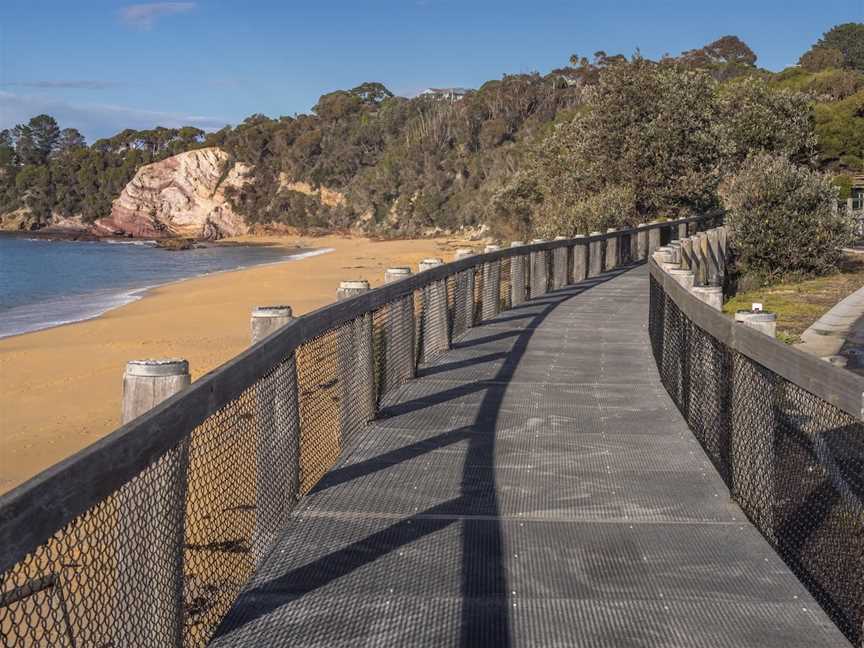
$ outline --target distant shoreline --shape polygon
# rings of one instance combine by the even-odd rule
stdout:
[[[287,255],[315,246],[316,255],[303,257],[301,263],[291,263],[291,259],[225,271],[150,288],[143,298],[108,311],[93,319],[0,339],[0,375],[4,376],[0,399],[3,433],[0,437],[0,494],[118,428],[122,379],[125,363],[132,359],[178,357],[188,359],[194,380],[247,349],[250,342],[250,314],[255,307],[276,304],[289,304],[297,317],[334,301],[340,280],[368,279],[373,286],[381,285],[386,267],[412,266],[428,256],[451,260],[454,250],[466,242],[446,238],[376,242],[363,238],[330,235],[321,237],[239,237],[225,242],[229,245],[265,245],[283,248]]]
[[[98,290],[80,295],[69,296],[77,299],[79,307],[75,313],[66,312],[53,320],[37,322],[25,329],[23,324],[10,332],[4,332],[0,327],[0,340],[13,338],[37,332],[96,319],[109,312],[145,298],[155,289],[177,284],[198,278],[239,271],[246,269],[295,261],[332,252],[334,248],[299,248],[295,251],[286,248],[284,256],[278,260],[257,262],[253,260],[233,267],[191,274],[183,277],[136,286],[122,288]],[[150,240],[125,238],[117,239],[55,239],[51,237],[34,237],[18,235],[15,237],[28,240],[49,242],[55,240],[71,243],[102,243],[108,245],[135,245],[155,247]],[[15,317],[24,317],[40,308],[51,308],[56,302],[45,300],[0,311],[0,315],[7,322]],[[253,241],[237,241],[229,240],[223,243],[211,243],[203,247],[215,248],[224,247],[242,247],[253,248],[257,244]],[[175,254],[185,254],[182,250]]]

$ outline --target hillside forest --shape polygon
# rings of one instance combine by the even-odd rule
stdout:
[[[88,145],[77,130],[63,127],[47,114],[0,132],[0,214],[27,213],[27,227],[35,229],[59,217],[77,216],[89,223],[110,213],[112,202],[141,166],[197,147],[218,146],[229,154],[229,165],[239,161],[252,166],[253,181],[230,194],[231,202],[250,224],[281,224],[303,229],[357,229],[380,236],[405,236],[482,227],[500,239],[573,233],[699,212],[723,204],[723,188],[755,155],[768,155],[829,176],[839,199],[848,196],[854,176],[864,173],[864,23],[849,23],[829,29],[792,67],[776,73],[759,68],[757,56],[740,38],[728,35],[700,48],[650,61],[638,52],[628,57],[599,51],[590,56],[574,54],[566,66],[545,73],[505,75],[457,98],[432,94],[409,98],[394,96],[383,84],[372,82],[322,95],[310,114],[272,117],[255,113],[236,126],[208,133],[193,127],[126,130]],[[340,192],[346,200],[327,205],[316,195],[291,189],[298,181]]]

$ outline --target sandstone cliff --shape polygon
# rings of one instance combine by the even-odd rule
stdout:
[[[111,215],[96,222],[93,229],[100,234],[122,234],[145,238],[159,238],[173,236],[214,239],[246,233],[248,229],[242,216],[233,211],[225,196],[227,187],[239,187],[249,181],[250,168],[240,163],[234,164],[223,177],[227,154],[216,147],[208,147],[179,154],[158,162],[141,167],[113,203]]]

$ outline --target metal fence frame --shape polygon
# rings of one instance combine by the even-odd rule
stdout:
[[[353,404],[351,411],[340,411],[340,431],[362,429],[380,406],[390,377],[376,374],[394,370],[384,350],[380,359],[371,357],[372,346],[391,352],[397,344],[410,346],[409,367],[401,368],[395,384],[410,379],[418,363],[444,351],[469,328],[528,299],[619,266],[646,259],[655,246],[711,225],[717,214],[661,222],[574,239],[550,241],[479,254],[436,267],[345,300],[333,303],[294,320],[150,411],[0,497],[0,630],[9,630],[4,624],[27,624],[36,618],[44,627],[38,632],[15,626],[11,629],[35,644],[50,631],[70,645],[85,645],[76,637],[77,607],[89,604],[87,585],[63,597],[75,572],[75,556],[55,556],[55,565],[35,558],[69,528],[81,523],[111,500],[116,513],[118,493],[159,464],[173,462],[172,474],[188,470],[188,446],[194,432],[252,391],[253,407],[261,408],[255,387],[278,376],[280,386],[296,393],[267,395],[273,408],[297,407],[298,371],[296,356],[309,346],[330,336],[335,340],[331,372],[336,372],[340,399]],[[175,646],[199,645],[207,639],[183,637],[184,604],[183,538],[181,533],[177,572],[179,601],[165,602],[168,609],[173,605],[180,621],[168,632]],[[131,610],[122,622],[127,627],[121,643],[131,646],[152,643],[146,614]],[[3,611],[37,592],[59,591],[62,616],[55,611],[57,604],[32,605],[13,617]],[[174,481],[162,479],[169,492],[155,490],[148,495],[179,500],[173,507],[182,517],[190,504],[186,487],[173,488]],[[346,377],[343,372],[365,353],[369,360],[366,374]],[[73,553],[97,550],[100,539],[83,537]],[[405,318],[414,324],[398,338],[389,338]],[[256,526],[255,534],[259,552],[266,552],[269,546]],[[290,502],[279,502],[279,516],[297,505],[293,495]],[[267,488],[268,475],[251,480],[255,489]],[[103,610],[100,624],[111,625],[110,613]],[[293,422],[298,441],[304,433],[298,420]],[[120,558],[104,569],[122,570]],[[112,534],[135,533],[129,524]],[[145,509],[137,519],[147,518],[146,499],[137,503]],[[434,336],[426,328],[445,327]],[[20,645],[7,637],[0,645]],[[260,415],[268,424],[275,414]],[[57,565],[71,572],[56,573]],[[69,550],[65,544],[54,553]],[[341,340],[353,340],[345,348]],[[373,384],[378,393],[368,393]]]
[[[731,496],[846,636],[857,646],[864,645],[864,414],[864,378],[805,353],[739,323],[696,298],[650,258],[651,289],[649,327],[653,354],[664,386],[730,490]]]

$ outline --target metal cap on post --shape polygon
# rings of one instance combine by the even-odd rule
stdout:
[[[668,274],[680,285],[688,291],[694,287],[694,282],[695,276],[694,272],[688,269],[674,268],[667,270]]]
[[[384,282],[389,283],[403,279],[411,275],[413,271],[408,267],[393,267],[385,269]]]
[[[776,313],[759,310],[748,310],[737,310],[734,317],[735,321],[771,337],[776,337],[776,323],[777,317]]]
[[[718,311],[722,310],[723,296],[723,291],[722,287],[716,286],[697,286],[692,289],[691,293],[699,299]]]
[[[366,280],[347,280],[345,281],[341,281],[338,289],[337,290],[337,301],[340,301],[370,291],[370,283]]]
[[[277,306],[268,306],[258,307],[251,313],[251,342],[254,344],[270,335],[293,320],[293,316],[291,307],[287,305],[279,305]]]
[[[148,411],[164,400],[180,391],[191,383],[188,360],[183,359],[146,359],[129,361],[126,366],[123,381],[123,394],[121,419],[124,424]]]
[[[637,242],[637,260],[645,260],[648,255],[648,232],[645,228],[649,225],[646,223],[641,223],[637,225],[637,232],[636,236]]]
[[[439,258],[428,258],[421,260],[418,264],[418,271],[421,272],[438,266],[443,265],[443,260]]]

